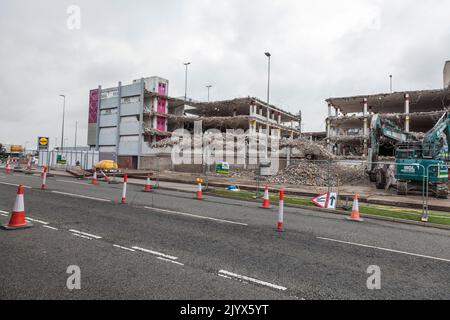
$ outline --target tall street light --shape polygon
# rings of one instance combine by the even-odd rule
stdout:
[[[65,106],[66,96],[64,95],[60,95],[60,97],[63,97],[63,110],[62,125],[62,129],[61,146],[61,152],[63,151],[64,143],[64,133],[65,117]]]
[[[211,85],[207,85],[206,87],[208,91],[207,100],[209,103],[210,99],[210,88],[213,86]]]
[[[187,87],[188,71],[188,67],[191,63],[190,62],[186,62],[185,64],[184,62],[185,68],[185,94],[184,99],[186,102],[187,98]]]
[[[390,93],[393,93],[393,75],[388,76],[390,77]]]
[[[75,134],[74,143],[75,151],[77,151],[77,133],[78,121],[76,121],[75,126]]]
[[[268,76],[267,95],[267,118],[266,137],[265,156],[266,161],[268,158],[268,146],[270,127],[269,129],[270,110],[269,111],[270,93],[270,75],[271,59],[271,55],[269,52],[265,52],[265,54],[268,59]]]

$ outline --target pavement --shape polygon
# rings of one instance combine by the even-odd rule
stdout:
[[[277,206],[272,210],[261,210],[256,203],[206,196],[203,201],[194,200],[195,193],[160,189],[150,193],[144,193],[141,186],[128,185],[127,204],[120,204],[122,185],[111,185],[101,182],[95,187],[86,181],[57,176],[48,178],[46,191],[40,190],[40,176],[15,173],[9,176],[0,171],[0,224],[7,223],[9,211],[13,208],[18,183],[25,185],[25,205],[27,216],[34,224],[34,228],[14,231],[0,230],[0,251],[2,255],[0,266],[0,299],[247,299],[305,299],[309,300],[334,299],[450,299],[450,231],[367,219],[362,223],[348,222],[345,217],[305,209],[285,208],[285,233],[276,232]],[[68,266],[79,266],[81,273],[81,290],[70,290],[66,287]],[[369,266],[378,266],[381,271],[381,290],[368,290]]]

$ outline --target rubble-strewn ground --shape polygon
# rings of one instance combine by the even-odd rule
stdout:
[[[363,164],[335,163],[328,164],[328,162],[302,161],[298,161],[269,179],[269,183],[299,185],[322,186],[328,186],[328,181],[330,180],[332,186],[355,184],[363,184],[368,181],[368,177],[365,173],[365,167]]]
[[[340,163],[332,162],[330,167],[326,161],[296,161],[295,163],[283,170],[279,171],[277,175],[268,178],[268,183],[279,184],[318,186],[318,187],[327,186],[330,178],[332,186],[353,185],[355,184],[362,185],[369,183],[368,176],[365,172],[365,165],[359,163],[355,164],[349,163]],[[254,180],[256,179],[256,170],[251,170],[239,169],[231,172],[227,177]],[[215,175],[219,177],[224,175]]]

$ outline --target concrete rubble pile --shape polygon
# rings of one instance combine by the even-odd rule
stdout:
[[[269,178],[269,183],[280,184],[302,185],[317,186],[328,186],[328,181],[330,180],[332,186],[367,183],[368,179],[365,173],[365,165],[361,164],[353,164],[331,163],[329,167],[328,162],[299,161],[282,171],[280,171],[278,175]]]

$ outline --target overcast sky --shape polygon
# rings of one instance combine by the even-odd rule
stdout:
[[[188,96],[198,100],[206,100],[207,92],[205,85],[212,84],[211,97],[215,100],[249,96],[266,97],[267,58],[263,55],[266,50],[272,52],[271,102],[293,113],[301,109],[304,115],[304,131],[323,131],[327,109],[324,100],[329,97],[385,92],[389,91],[389,74],[394,74],[394,89],[398,91],[441,88],[444,61],[450,59],[450,1],[372,0],[317,0],[313,1],[283,0],[226,0],[152,1],[148,0],[84,1],[42,1],[0,0],[0,143],[24,144],[29,141],[28,148],[35,147],[37,136],[48,136],[60,143],[62,111],[62,94],[67,95],[66,145],[74,145],[75,120],[79,122],[78,144],[86,145],[88,111],[88,91],[100,84],[105,87],[116,85],[119,80],[126,84],[137,78],[156,75],[169,79],[170,96],[184,96],[184,62],[190,60]],[[81,10],[81,27],[78,31],[67,28],[67,7],[77,5]]]

